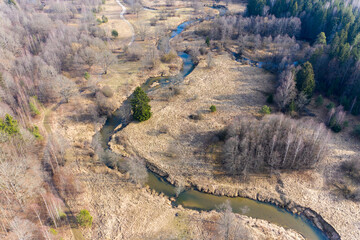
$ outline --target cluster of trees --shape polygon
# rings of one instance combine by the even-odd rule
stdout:
[[[98,27],[91,8],[84,5],[80,2],[78,7],[66,2],[50,2],[45,11],[37,9],[39,5],[20,1],[16,7],[5,3],[0,3],[0,17],[2,21],[0,28],[0,94],[2,98],[20,118],[24,122],[29,121],[33,104],[31,98],[35,96],[42,103],[49,103],[57,101],[67,102],[70,97],[78,93],[76,85],[73,81],[63,75],[64,71],[70,72],[74,75],[88,71],[95,65],[100,66],[106,75],[109,66],[116,60],[106,44],[107,37],[105,32]],[[82,18],[79,26],[69,25],[75,13],[81,13]],[[94,0],[91,4],[98,5]],[[89,4],[87,0],[83,4]]]
[[[325,156],[326,151],[327,131],[324,125],[318,125],[313,122],[301,123],[282,115],[271,115],[264,118],[260,121],[251,121],[248,119],[242,119],[235,122],[227,128],[226,133],[225,142],[223,148],[223,164],[228,173],[236,175],[245,175],[249,173],[266,173],[272,170],[279,169],[297,170],[311,168]]]
[[[315,89],[315,84],[314,73],[311,62],[306,62],[298,67],[289,67],[285,70],[279,75],[278,85],[274,99],[278,106],[282,111],[288,111],[292,112],[296,111],[301,113],[309,102],[312,95]]]
[[[0,1],[0,8],[0,167],[0,238],[23,239],[52,239],[51,228],[56,228],[66,223],[66,216],[63,212],[63,198],[78,195],[81,188],[72,174],[65,166],[68,145],[59,133],[48,134],[44,139],[41,134],[41,128],[34,126],[32,122],[41,112],[42,105],[56,102],[65,103],[73,96],[79,94],[79,88],[87,84],[87,88],[95,91],[93,96],[100,95],[110,99],[113,93],[107,88],[98,89],[97,84],[89,74],[83,75],[94,66],[101,68],[102,74],[107,72],[107,68],[116,60],[108,47],[108,39],[104,31],[97,26],[94,14],[99,8],[101,0],[81,0],[76,2],[58,1],[46,1],[46,7],[39,1]],[[75,82],[70,79],[81,76],[85,77],[79,81]]]
[[[326,0],[292,0],[288,1],[278,0],[271,1],[261,0],[251,0],[248,2],[247,13],[250,16],[264,16],[270,14],[280,17],[298,17],[301,21],[301,31],[299,37],[313,44],[316,49],[311,57],[308,58],[313,65],[317,83],[317,89],[328,96],[335,96],[344,107],[345,110],[357,115],[360,113],[360,87],[359,63],[360,47],[359,43],[360,37],[360,18],[358,5],[356,1]]]
[[[258,34],[264,37],[270,36],[275,37],[279,35],[287,35],[291,37],[295,36],[299,36],[301,28],[301,23],[300,19],[296,17],[284,18],[277,18],[273,16],[261,17],[260,16],[246,17],[240,15],[234,16],[228,15],[230,16],[223,16],[215,19],[212,25],[211,29],[209,29],[211,38],[217,40],[227,39],[231,39],[235,40],[239,38],[239,36],[244,34],[244,33],[257,35]]]
[[[268,64],[265,67],[275,71],[281,71],[293,63],[310,55],[314,50],[308,45],[298,43],[296,38],[300,36],[301,30],[301,22],[298,17],[278,18],[274,16],[255,16],[247,17],[239,15],[234,16],[230,15],[217,18],[209,25],[204,24],[196,29],[195,33],[207,39],[206,42],[209,46],[210,40],[216,40],[223,45],[221,47],[226,47],[227,43],[236,41],[239,47],[238,55],[242,55],[244,49],[264,50],[272,54],[265,56],[260,54],[255,57]]]

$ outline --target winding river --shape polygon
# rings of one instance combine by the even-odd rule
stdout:
[[[311,222],[304,217],[296,214],[293,214],[283,209],[272,204],[260,202],[258,201],[240,197],[233,197],[217,196],[201,192],[194,189],[186,189],[175,198],[174,205],[181,205],[185,208],[208,211],[216,209],[224,201],[229,200],[234,212],[251,217],[265,220],[283,227],[293,229],[304,236],[306,239],[319,240],[330,239]],[[183,67],[179,74],[173,77],[164,77],[150,78],[141,86],[148,91],[153,91],[154,89],[163,87],[171,83],[181,82],[182,79],[192,72],[192,70],[196,67],[189,55],[183,52],[178,52],[179,57],[183,59]],[[121,110],[117,110],[112,116],[108,118],[104,126],[100,131],[103,147],[108,148],[108,142],[117,127],[122,124],[118,131],[125,127],[127,124]],[[169,197],[176,197],[176,188],[158,175],[148,169],[148,180],[147,184],[150,188],[155,190],[159,193],[162,193]],[[171,38],[177,36],[185,29],[187,25],[193,23],[193,21],[189,21],[179,25],[171,34]],[[157,87],[151,87],[155,85]]]

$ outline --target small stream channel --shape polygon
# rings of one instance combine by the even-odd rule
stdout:
[[[317,240],[324,240],[329,238],[309,220],[302,216],[294,214],[272,204],[260,202],[258,201],[240,197],[233,197],[218,196],[197,191],[193,189],[187,189],[176,197],[175,205],[181,205],[185,208],[208,211],[214,210],[222,203],[229,199],[234,212],[251,217],[265,220],[283,227],[292,229],[303,235],[306,239]],[[150,78],[141,86],[147,91],[151,91],[157,88],[163,87],[167,85],[182,81],[185,77],[191,73],[196,66],[189,55],[183,52],[177,52],[183,61],[183,67],[179,74],[173,77],[160,77]],[[127,123],[121,115],[121,111],[117,110],[112,116],[108,118],[104,126],[100,131],[103,147],[108,148],[108,142],[117,127],[122,124],[120,130],[125,127]],[[176,188],[161,177],[148,169],[148,180],[147,185],[152,189],[169,197],[175,197],[176,195]],[[171,34],[171,38],[175,37],[183,31],[190,24],[195,21],[189,21],[179,25]],[[155,87],[150,87],[155,85]]]

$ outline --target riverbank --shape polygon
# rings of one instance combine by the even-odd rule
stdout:
[[[159,90],[151,95],[153,99],[151,103],[153,114],[153,118],[144,123],[132,123],[116,135],[111,144],[113,151],[119,150],[119,142],[128,154],[136,154],[144,158],[162,172],[171,183],[194,186],[199,190],[220,195],[241,196],[276,203],[280,206],[286,206],[293,211],[301,211],[313,215],[309,208],[321,215],[324,220],[333,226],[343,239],[353,239],[358,237],[359,204],[341,198],[332,194],[327,185],[324,171],[334,172],[338,163],[353,155],[358,155],[357,148],[354,142],[348,141],[345,146],[342,134],[332,136],[333,141],[330,146],[331,152],[329,157],[314,170],[294,173],[281,173],[270,178],[266,177],[253,176],[246,182],[226,177],[217,164],[212,164],[200,150],[203,146],[210,141],[209,134],[219,130],[239,114],[256,117],[261,106],[265,104],[266,97],[264,93],[271,91],[274,85],[267,73],[260,69],[239,64],[232,60],[226,55],[220,55],[215,57],[215,66],[213,70],[205,68],[205,62],[201,61],[198,67],[185,79],[183,87],[179,86],[181,94],[165,101],[163,97],[167,89]],[[217,108],[217,113],[211,113],[208,109],[213,103]],[[189,115],[198,115],[202,116],[201,120],[190,119]],[[302,210],[299,206],[306,207]],[[116,142],[116,138],[121,140]]]
[[[94,134],[104,126],[105,118],[95,118],[96,114],[90,111],[90,116],[88,112],[92,109],[97,110],[94,101],[88,96],[87,92],[83,92],[66,103],[62,104],[52,112],[45,124],[60,136],[64,136],[66,145],[69,147],[66,152],[66,164],[63,170],[73,177],[74,183],[79,192],[76,196],[64,197],[74,214],[78,213],[82,209],[88,209],[94,218],[92,229],[83,229],[82,232],[87,239],[128,239],[191,238],[196,239],[217,238],[220,214],[214,211],[210,212],[199,212],[179,207],[173,207],[169,199],[151,190],[137,186],[130,181],[128,175],[107,168],[94,152],[92,144]],[[102,77],[101,85],[109,85],[115,90],[112,99],[116,107],[120,106],[135,87],[145,81],[146,77],[157,75],[157,71],[141,73],[141,78],[137,74],[136,63],[134,69],[129,76],[135,80],[124,84],[123,79],[115,81],[117,72],[121,73],[125,69],[120,70],[118,65],[113,66],[109,71],[108,75]],[[264,221],[236,215],[236,221],[244,227],[254,239],[266,239],[270,237],[274,239],[291,239],[298,240],[303,239],[298,233],[285,229]],[[91,72],[96,76],[95,71]],[[108,82],[113,81],[113,85]]]

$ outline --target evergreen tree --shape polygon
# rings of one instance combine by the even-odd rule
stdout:
[[[298,72],[296,78],[296,85],[298,90],[305,93],[308,97],[312,96],[313,92],[315,89],[315,84],[314,73],[312,65],[310,62],[305,62],[302,66],[302,67]]]
[[[139,87],[137,87],[134,92],[131,101],[132,110],[134,119],[141,122],[144,121],[148,120],[151,116],[151,107],[148,103],[150,102],[150,100],[146,93]]]
[[[326,36],[324,32],[320,32],[322,33],[319,33],[315,42],[315,44],[324,45],[326,45]]]
[[[252,16],[253,15],[263,15],[263,11],[265,4],[265,0],[249,0],[247,6],[247,11],[248,15]]]

